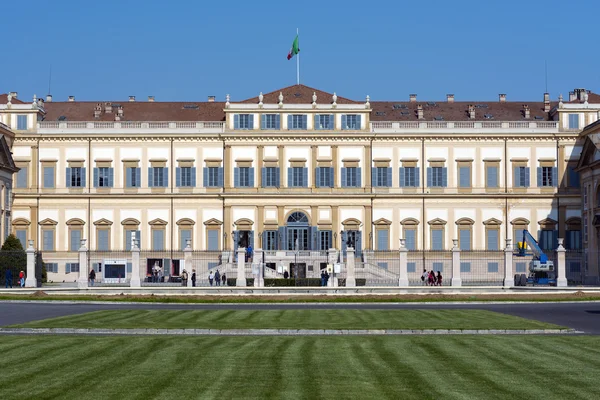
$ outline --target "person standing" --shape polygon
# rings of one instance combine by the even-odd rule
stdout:
[[[283,274],[284,279],[288,279],[289,278],[289,274],[287,270],[285,270]]]
[[[192,271],[191,279],[192,285],[192,287],[196,287],[196,272],[194,268]]]
[[[423,285],[427,285],[428,283],[428,277],[429,275],[426,269],[423,269],[423,272],[421,276],[421,279],[423,283]]]
[[[321,275],[321,285],[323,288],[326,284],[325,283],[325,270],[322,270]]]
[[[94,286],[95,279],[96,275],[95,270],[92,268],[89,273],[88,279],[90,283],[90,286]]]
[[[219,270],[217,269],[215,273],[214,278],[216,286],[220,286],[221,281],[220,280],[221,276]]]
[[[188,274],[186,270],[184,269],[183,268],[182,277],[182,286],[186,287],[187,285],[188,278]]]
[[[222,282],[222,286],[227,286],[226,275],[224,272],[221,277]]]
[[[158,283],[161,283],[163,280],[163,271],[161,267],[159,265],[157,272],[157,279]]]
[[[330,276],[328,272],[326,271],[325,270],[324,279],[324,286],[328,286],[328,281]]]
[[[210,286],[213,286],[213,280],[214,278],[212,270],[209,274],[209,278],[208,276]]]
[[[247,260],[245,261],[252,262],[253,254],[253,249],[251,245],[248,245],[246,252],[247,252]]]
[[[19,279],[20,287],[23,288],[24,288],[25,284],[25,275],[24,271],[21,270],[19,274]]]
[[[13,278],[12,271],[11,269],[7,269],[5,274],[6,288],[12,288],[13,286]]]
[[[437,272],[437,277],[436,282],[437,286],[442,286],[442,276],[440,271]]]

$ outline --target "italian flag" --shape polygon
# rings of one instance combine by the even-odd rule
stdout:
[[[298,41],[298,35],[297,35],[294,40],[291,48],[287,56],[287,59],[290,60],[293,56],[298,54],[300,50],[299,48]]]

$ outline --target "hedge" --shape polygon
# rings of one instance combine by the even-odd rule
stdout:
[[[281,279],[265,278],[264,283],[265,287],[317,287],[321,286],[321,278],[309,278],[287,279]],[[366,279],[362,278],[358,278],[356,281],[356,286],[366,286]],[[236,278],[227,278],[227,286],[236,286]],[[254,286],[254,278],[247,278],[247,286]],[[339,278],[338,282],[340,286],[345,286],[345,278]]]

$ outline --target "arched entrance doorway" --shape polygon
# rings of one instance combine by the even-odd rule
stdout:
[[[299,211],[295,211],[290,214],[286,222],[286,250],[310,250],[310,223],[306,214]]]

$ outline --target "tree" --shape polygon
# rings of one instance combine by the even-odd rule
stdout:
[[[13,279],[18,281],[18,272],[21,270],[26,270],[27,262],[27,257],[19,239],[15,235],[11,234],[6,239],[0,250],[0,275],[5,278],[6,269],[11,269],[13,273]]]

